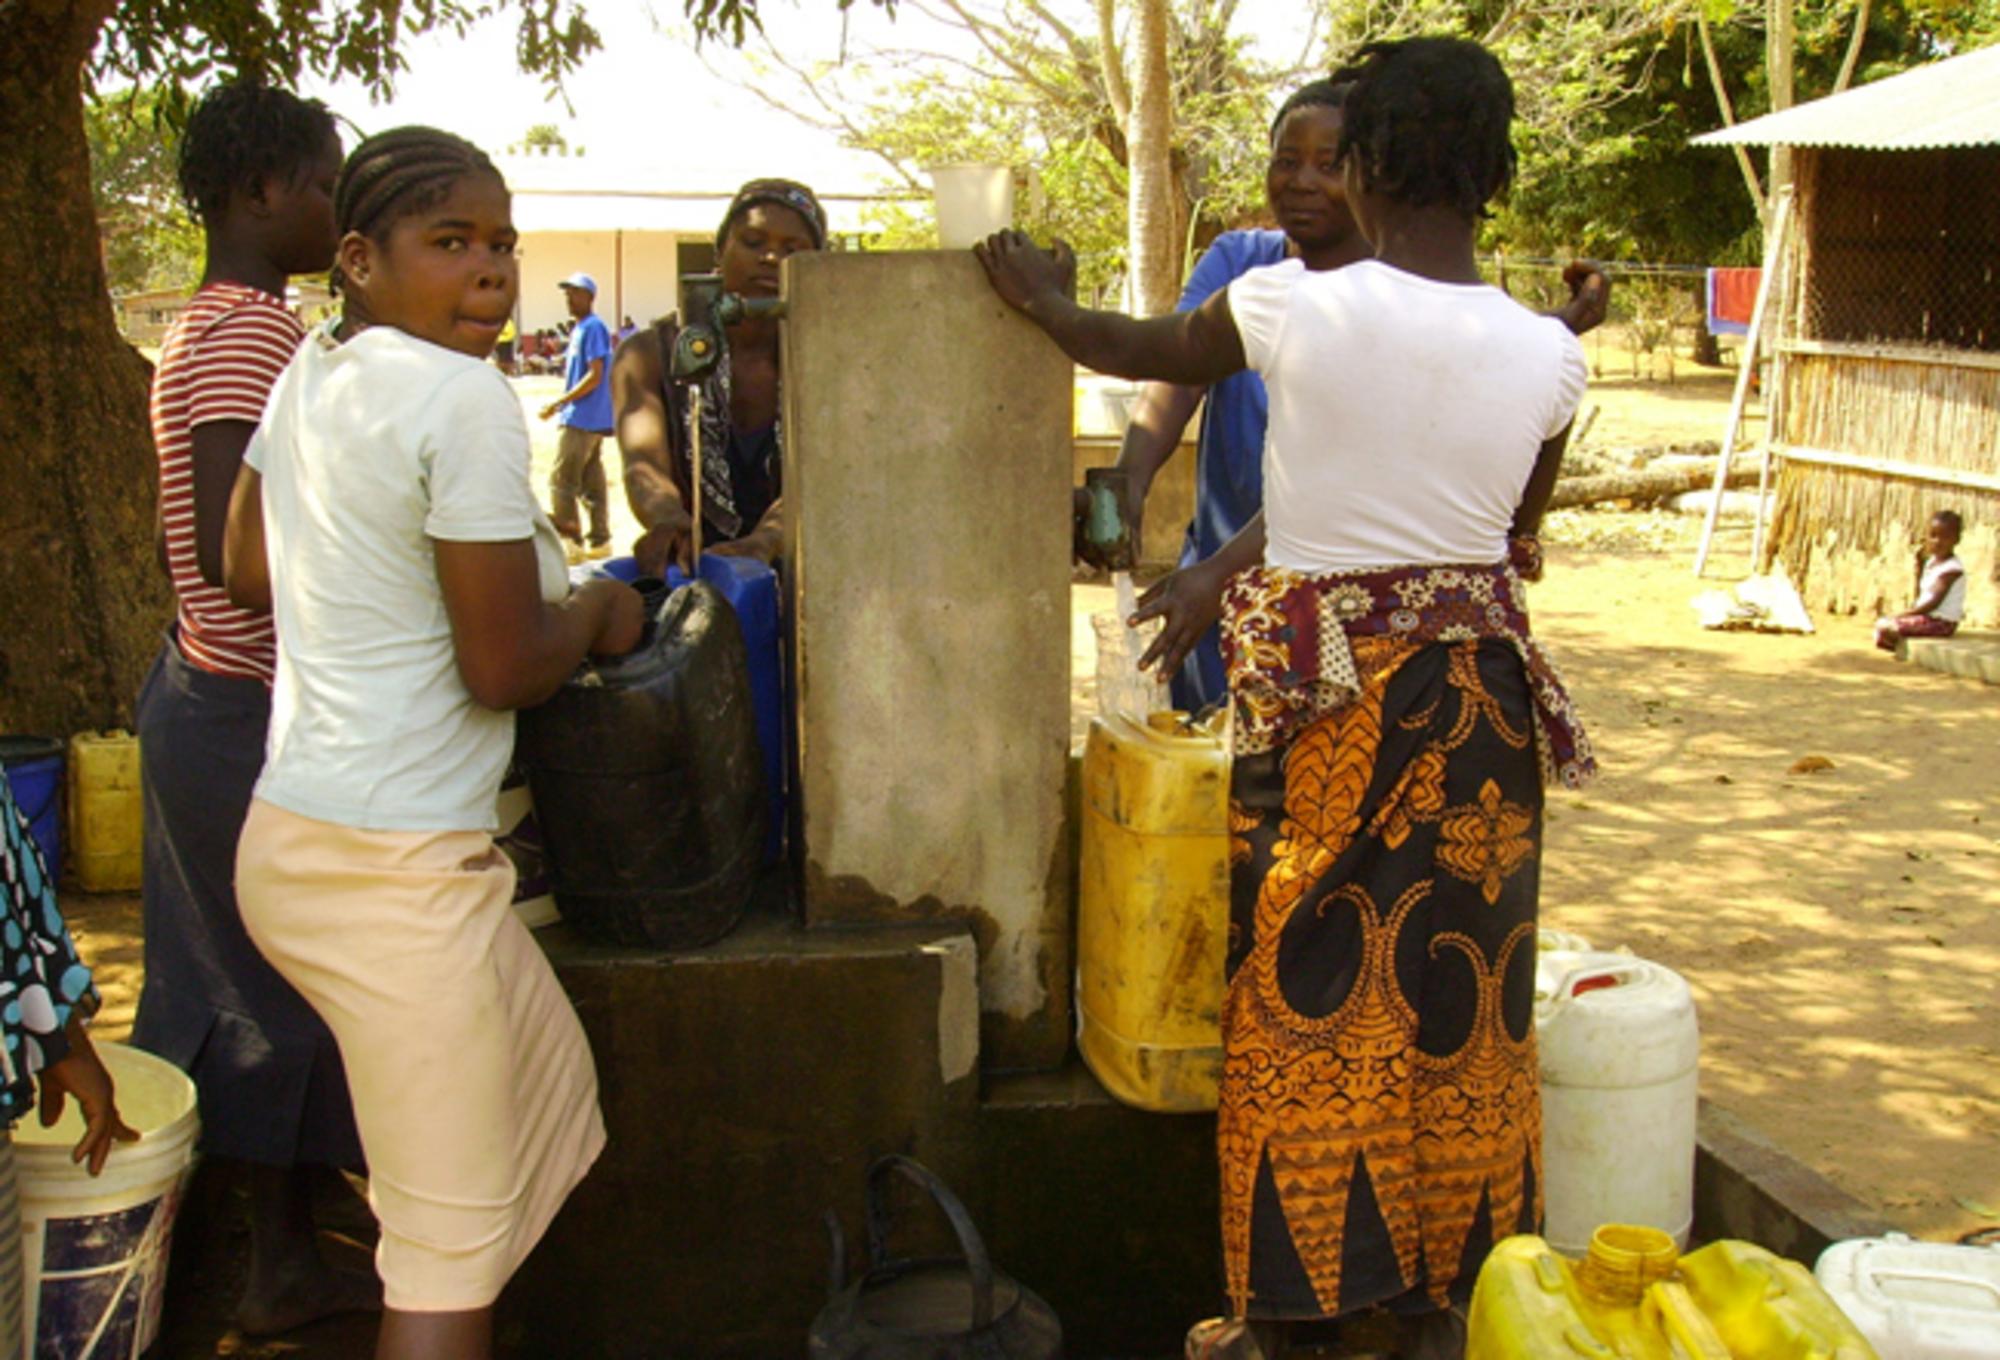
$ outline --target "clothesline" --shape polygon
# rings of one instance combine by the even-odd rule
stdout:
[[[1703,277],[1710,266],[1652,262],[1592,261],[1609,276],[1652,276]],[[1559,271],[1572,262],[1568,259],[1493,253],[1480,257],[1481,263],[1497,268]]]

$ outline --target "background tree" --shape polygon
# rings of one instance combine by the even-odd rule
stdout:
[[[151,91],[127,90],[87,104],[85,112],[93,201],[101,235],[107,282],[112,294],[155,289],[189,290],[202,268],[202,240],[181,199],[176,174],[180,138],[177,126],[161,116],[159,98]]]
[[[1236,0],[1147,0],[1143,16],[1110,0],[907,0],[901,8],[931,20],[928,47],[859,41],[828,57],[798,51],[773,32],[759,33],[742,55],[713,62],[713,68],[774,106],[878,157],[909,198],[873,214],[888,247],[935,245],[925,165],[968,162],[1036,167],[1043,192],[1017,203],[1017,222],[1038,235],[1061,235],[1077,248],[1083,289],[1096,294],[1123,280],[1143,255],[1153,269],[1134,289],[1140,310],[1165,310],[1177,297],[1187,250],[1260,211],[1265,138],[1273,91],[1302,77],[1315,25],[1304,11],[1297,59],[1281,64],[1255,59],[1238,31]],[[1136,217],[1147,249],[1139,252],[1127,227]],[[1134,200],[1134,160],[1142,167]]]
[[[157,98],[170,119],[184,109],[191,88],[238,72],[290,84],[308,67],[325,78],[355,77],[374,93],[386,93],[403,65],[401,43],[422,32],[500,21],[516,25],[521,66],[559,83],[599,41],[577,0],[427,0],[410,6],[311,0],[6,0],[0,7],[0,268],[16,285],[0,291],[0,335],[6,338],[7,362],[0,366],[0,441],[8,490],[0,508],[0,729],[59,733],[129,721],[132,699],[171,612],[154,545],[154,469],[146,403],[148,366],[117,333],[109,303],[85,119],[86,91],[97,84],[134,86]],[[756,0],[686,0],[696,32],[740,39],[754,21]]]
[[[519,152],[523,154],[555,155],[564,156],[571,154],[571,148],[565,136],[555,124],[539,123],[530,126],[524,134],[521,141],[508,147],[509,152]]]

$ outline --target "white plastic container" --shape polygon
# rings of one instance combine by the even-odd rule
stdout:
[[[1699,1036],[1692,995],[1685,980],[1662,965],[1623,954],[1598,951],[1545,951],[1538,956],[1536,1015],[1541,1072],[1546,1241],[1564,1256],[1584,1256],[1596,1228],[1605,1222],[1649,1226],[1667,1232],[1684,1249],[1692,1226]]]
[[[21,1119],[15,1129],[24,1270],[24,1327],[27,1353],[41,1360],[136,1360],[158,1335],[172,1229],[194,1153],[199,1126],[193,1082],[168,1062],[125,1045],[107,1042],[95,1045],[114,1081],[120,1115],[142,1135],[136,1143],[115,1144],[98,1178],[70,1162],[71,1151],[85,1129],[80,1110],[72,1099],[55,1127],[43,1130],[38,1119]]]
[[[963,164],[926,167],[933,183],[940,243],[942,249],[967,249],[993,233],[1013,225],[1014,203],[1014,176],[1011,167],[986,164]]]
[[[2000,1248],[1917,1242],[1900,1233],[1833,1244],[1819,1257],[1814,1273],[1820,1284],[1875,1347],[1882,1360],[2000,1360]]]
[[[1538,927],[1536,938],[1538,952],[1545,953],[1558,951],[1567,952],[1589,952],[1592,945],[1578,933],[1547,927]]]

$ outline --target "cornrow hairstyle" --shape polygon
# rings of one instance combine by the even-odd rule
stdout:
[[[1936,512],[1931,518],[1942,523],[1950,529],[1955,538],[1961,537],[1963,532],[1961,516],[1956,510],[1944,509]]]
[[[1358,67],[1346,66],[1336,70],[1327,77],[1310,82],[1296,90],[1286,98],[1278,110],[1270,126],[1269,139],[1274,147],[1277,142],[1284,122],[1296,110],[1307,107],[1327,107],[1340,111],[1358,73]]]
[[[1497,59],[1479,44],[1465,39],[1431,37],[1370,44],[1361,50],[1359,75],[1344,107],[1341,155],[1358,154],[1364,185],[1412,207],[1448,205],[1473,222],[1485,216],[1485,205],[1512,181],[1517,158],[1508,133],[1515,108],[1512,84]]]
[[[343,165],[335,186],[334,207],[337,234],[357,232],[379,242],[385,239],[396,221],[434,206],[448,196],[458,180],[470,174],[485,173],[501,179],[500,173],[483,151],[456,135],[430,127],[406,126],[368,137],[356,148]],[[342,279],[337,266],[330,277],[335,292],[341,291]]]
[[[249,80],[237,80],[213,87],[196,103],[183,130],[177,164],[177,183],[192,217],[206,227],[216,223],[233,193],[253,191],[262,180],[280,174],[296,180],[325,152],[330,142],[339,144],[335,118],[324,104]]]

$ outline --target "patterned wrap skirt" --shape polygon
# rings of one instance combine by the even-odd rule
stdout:
[[[1219,1139],[1226,1286],[1239,1316],[1300,1319],[1332,1317],[1376,1306],[1413,1313],[1464,1300],[1493,1242],[1539,1224],[1541,1127],[1532,1004],[1543,790],[1550,773],[1577,783],[1594,769],[1584,736],[1544,655],[1532,651],[1512,572],[1497,566],[1306,577],[1266,570],[1244,573],[1230,589],[1226,629],[1238,737],[1230,805],[1232,890]]]

